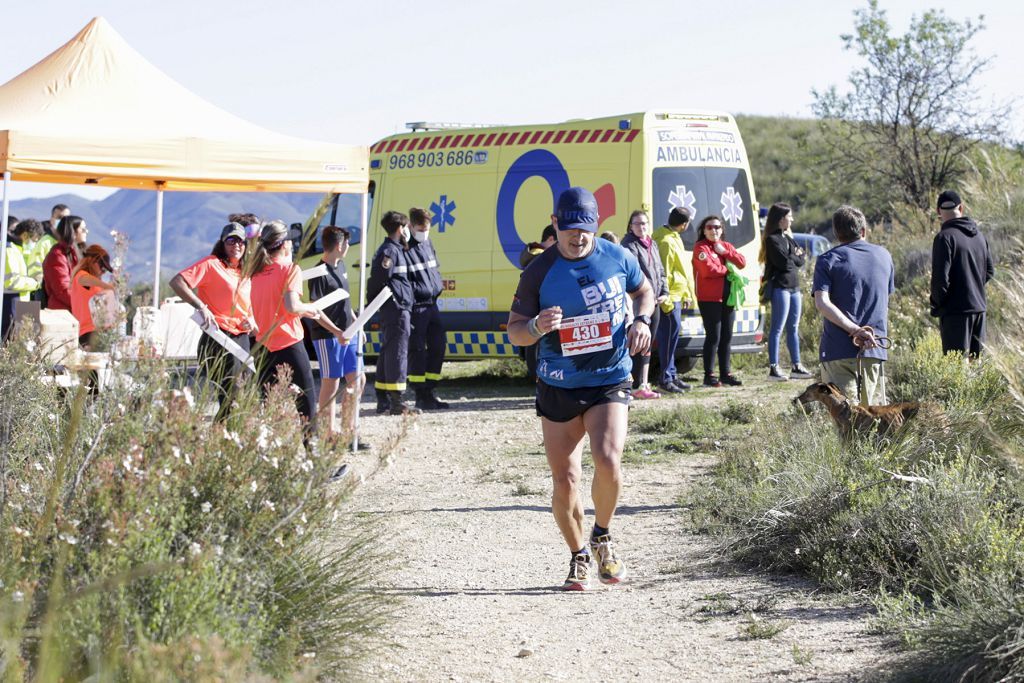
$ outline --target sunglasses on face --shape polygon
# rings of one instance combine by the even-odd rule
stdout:
[[[242,244],[243,240],[240,238],[232,236],[225,239],[224,242],[226,246],[234,246]]]

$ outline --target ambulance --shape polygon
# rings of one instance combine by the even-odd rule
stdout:
[[[456,124],[409,124],[410,132],[382,139],[370,147],[371,206],[366,253],[372,254],[383,238],[379,220],[385,211],[424,207],[432,216],[431,238],[438,255],[444,290],[438,302],[447,329],[448,359],[502,358],[518,355],[506,332],[507,315],[520,275],[520,255],[528,242],[539,241],[560,193],[574,185],[592,190],[599,204],[600,230],[624,236],[630,211],[642,208],[650,213],[654,227],[664,224],[672,207],[685,207],[695,219],[682,240],[690,251],[696,238],[696,224],[709,213],[721,216],[726,227],[726,236],[747,258],[745,302],[737,311],[732,352],[760,352],[762,331],[758,294],[760,224],[747,155],[736,123],[730,114],[696,110],[662,110],[553,124],[512,126],[460,126]],[[692,369],[703,345],[704,331],[695,301],[684,314],[678,353],[681,369]],[[380,330],[370,325],[366,355],[378,355]]]

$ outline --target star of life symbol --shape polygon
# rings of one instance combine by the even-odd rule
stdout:
[[[723,217],[731,226],[735,227],[743,219],[742,196],[736,193],[734,188],[730,186],[726,191],[721,194],[721,201]]]
[[[668,200],[673,208],[683,208],[687,210],[691,219],[696,216],[695,195],[687,189],[685,185],[677,185],[674,191],[670,192]]]
[[[439,232],[444,233],[447,226],[453,225],[456,219],[453,213],[456,208],[456,203],[452,200],[448,200],[447,195],[441,195],[437,202],[432,202],[430,206],[430,210],[432,214],[431,223],[432,226],[437,226]]]

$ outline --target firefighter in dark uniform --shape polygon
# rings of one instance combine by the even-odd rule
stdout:
[[[379,311],[382,341],[376,368],[375,387],[377,395],[377,412],[398,415],[418,411],[406,405],[401,398],[406,386],[411,312],[413,304],[413,291],[408,276],[408,264],[405,247],[409,240],[408,218],[400,212],[387,211],[380,222],[387,233],[387,237],[377,251],[373,259],[367,290],[368,301],[372,301],[386,285],[393,294]]]
[[[449,404],[438,399],[434,392],[437,383],[440,379],[447,340],[436,301],[442,290],[442,282],[435,251],[429,239],[430,216],[423,208],[411,208],[410,215],[411,238],[406,255],[409,267],[409,279],[413,287],[414,301],[411,316],[411,332],[409,344],[409,384],[415,390],[417,408],[428,410],[447,409]]]

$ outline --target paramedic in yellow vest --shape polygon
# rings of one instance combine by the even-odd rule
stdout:
[[[661,377],[658,386],[662,392],[679,393],[689,390],[690,386],[677,377],[675,354],[679,339],[683,309],[688,309],[693,297],[686,271],[687,261],[682,235],[690,226],[690,216],[686,209],[677,206],[669,212],[668,223],[655,231],[652,236],[658,246],[668,285],[669,297],[660,304],[662,314],[656,334],[661,371]]]

